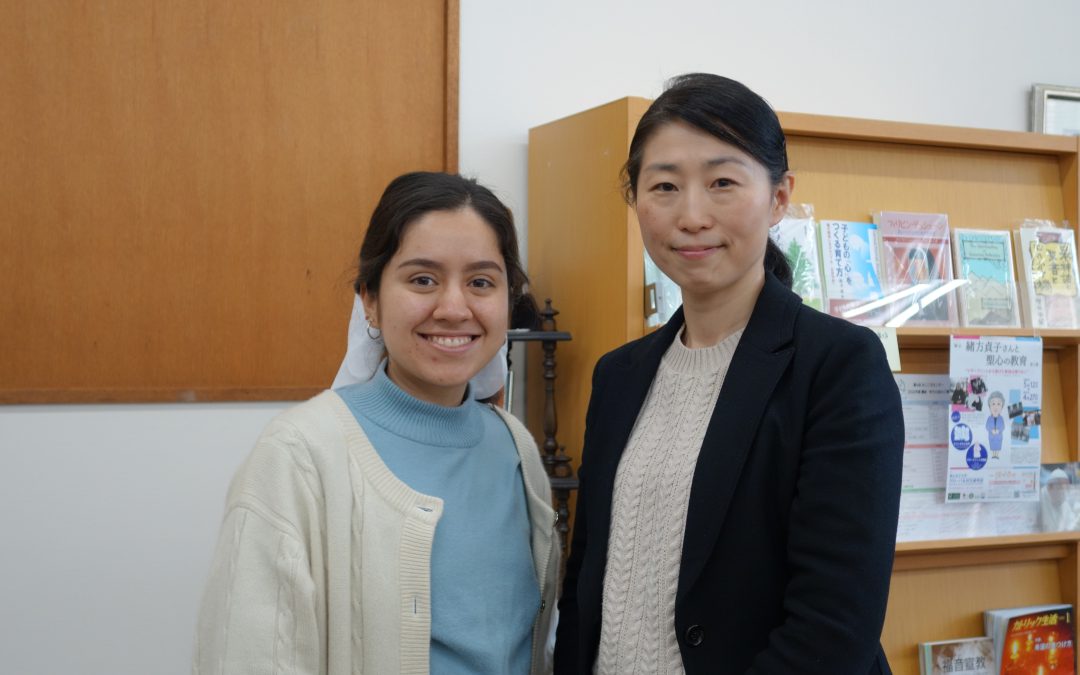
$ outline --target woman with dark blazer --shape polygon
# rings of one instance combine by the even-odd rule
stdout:
[[[627,200],[637,212],[645,247],[654,261],[682,290],[683,306],[663,329],[605,355],[596,365],[588,414],[573,537],[561,602],[555,654],[555,673],[720,673],[860,675],[891,672],[880,645],[895,543],[903,440],[900,400],[880,343],[870,331],[807,308],[790,289],[791,270],[767,234],[787,208],[794,182],[788,168],[784,136],[774,112],[760,96],[728,78],[702,74],[677,77],[641,118],[626,167]]]

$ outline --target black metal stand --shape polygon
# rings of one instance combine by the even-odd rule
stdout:
[[[543,350],[543,375],[545,383],[545,390],[543,426],[544,437],[540,448],[542,460],[551,482],[556,509],[559,519],[556,526],[562,545],[564,561],[568,550],[567,542],[569,529],[569,494],[578,487],[578,481],[574,474],[570,458],[565,455],[565,447],[556,440],[557,418],[555,403],[555,389],[556,369],[555,352],[557,343],[572,340],[571,333],[556,330],[555,316],[559,313],[551,307],[551,299],[546,299],[544,309],[540,311],[542,330],[532,331],[513,330],[508,333],[508,342],[539,342]]]

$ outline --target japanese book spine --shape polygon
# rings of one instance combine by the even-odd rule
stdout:
[[[967,638],[919,643],[920,675],[997,675],[993,641],[990,637]]]
[[[1021,316],[1014,269],[1011,239],[1010,233],[1005,230],[979,230],[957,229],[952,232],[955,263],[955,274],[957,279],[965,282],[958,287],[957,291],[961,322],[963,326],[1017,328],[1021,326]]]
[[[830,314],[848,319],[854,322],[874,325],[881,323],[881,314],[877,312],[859,312],[859,307],[882,296],[882,290],[879,277],[877,229],[873,223],[833,220],[824,220],[819,223],[822,246],[823,274],[825,281],[826,309]]]
[[[1078,290],[1078,274],[1074,232],[1069,228],[1046,227],[1022,227],[1015,234],[1018,251],[1018,262],[1022,265],[1023,293],[1029,324],[1035,328],[1080,328],[1080,294]]]
[[[882,280],[885,294],[898,294],[904,291],[912,291],[902,296],[892,311],[896,315],[905,314],[905,325],[949,326],[957,324],[958,317],[952,287],[949,282],[953,281],[952,258],[948,218],[946,214],[882,211],[874,214],[874,221],[878,228],[882,253]]]
[[[808,204],[794,204],[789,207],[788,212],[782,220],[770,229],[770,236],[784,254],[792,270],[793,283],[792,290],[799,294],[805,304],[820,311],[824,309],[823,286],[817,222],[814,218],[813,206]]]

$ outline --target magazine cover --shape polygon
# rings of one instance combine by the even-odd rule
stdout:
[[[1025,299],[1027,303],[1028,320],[1034,328],[1080,328],[1080,298],[1074,233],[1071,229],[1042,226],[1032,227],[1023,227],[1016,233],[1017,245],[1020,250],[1019,261],[1023,268]]]
[[[1001,675],[1075,675],[1074,624],[1071,605],[1061,605],[1034,608],[1007,610],[993,617],[995,649]]]
[[[993,639],[987,637],[979,637],[920,643],[920,675],[998,675],[994,653]]]
[[[793,283],[792,290],[801,296],[804,303],[820,311],[824,309],[822,279],[818,240],[817,224],[814,218],[813,206],[809,204],[790,204],[784,218],[770,229],[770,237],[783,252],[792,269]]]
[[[953,335],[950,340],[950,378],[954,386],[950,398],[946,502],[985,501],[1037,501],[1039,497],[1039,477],[1041,453],[1041,406],[1042,340],[1037,337],[982,337]]]
[[[958,229],[953,231],[953,242],[956,279],[966,281],[957,288],[961,325],[975,327],[1021,327],[1021,318],[1014,271],[1010,232],[1003,230],[974,230]]]
[[[883,289],[886,294],[898,294],[908,291],[890,311],[906,325],[957,325],[957,318],[952,281],[953,277],[948,218],[946,214],[882,211],[874,214],[874,221],[878,228],[882,253],[882,271]]]
[[[873,223],[828,220],[820,222],[820,229],[827,312],[859,324],[882,325],[885,314],[881,309],[867,309],[867,304],[882,297],[882,289],[879,277],[877,229]]]

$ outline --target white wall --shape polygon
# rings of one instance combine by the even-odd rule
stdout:
[[[527,203],[527,129],[627,95],[656,97],[669,76],[690,71],[712,71],[740,80],[765,97],[777,110],[1023,131],[1028,130],[1028,94],[1035,82],[1080,86],[1080,42],[1074,35],[1080,23],[1080,4],[1073,0],[1048,0],[1024,4],[1009,0],[911,0],[901,3],[868,2],[864,0],[774,0],[767,2],[711,0],[462,0],[461,39],[460,169],[495,187],[525,226]]]
[[[1072,34],[1080,22],[1080,2],[1051,0],[1023,5],[1002,0],[913,0],[903,3],[773,1],[769,2],[594,0],[462,0],[460,167],[496,188],[525,223],[527,130],[531,127],[625,95],[656,96],[667,76],[691,70],[710,70],[741,79],[782,110],[1017,130],[1027,129],[1027,95],[1032,82],[1080,85],[1080,43]],[[0,670],[6,673],[138,675],[186,672],[195,610],[215,538],[227,481],[267,420],[285,404],[0,407]]]
[[[0,672],[13,675],[142,675],[189,672],[193,622],[220,522],[228,479],[262,429],[283,404],[243,403],[207,405],[0,406]]]

